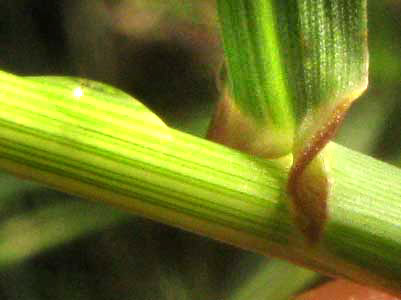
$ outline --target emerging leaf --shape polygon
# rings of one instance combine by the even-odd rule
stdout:
[[[276,8],[276,1],[224,0],[217,1],[227,65],[232,98],[222,100],[232,102],[228,105],[233,112],[238,111],[233,117],[227,111],[223,116],[227,119],[234,119],[232,123],[240,123],[244,124],[240,138],[250,145],[256,144],[257,150],[249,146],[245,148],[249,152],[270,158],[282,156],[291,152],[295,125],[295,117],[291,100],[291,90],[288,86],[288,82],[285,59],[279,46],[281,41],[280,22]],[[238,137],[237,130],[233,130],[234,139]]]

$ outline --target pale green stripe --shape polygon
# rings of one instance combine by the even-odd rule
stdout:
[[[286,68],[280,50],[280,32],[275,0],[257,1],[240,0],[236,1],[224,1],[217,1],[223,40],[232,87],[234,99],[242,110],[250,115],[262,126],[271,126],[271,130],[281,129],[291,135],[294,125],[293,113],[286,76]]]
[[[95,104],[98,115],[90,111],[90,106],[83,105],[73,97],[71,92],[76,83],[60,87],[49,81],[51,93],[46,96],[46,80],[39,84],[0,72],[0,167],[19,176],[27,176],[68,192],[118,205],[138,214],[231,243],[255,251],[291,259],[327,273],[340,275],[378,285],[400,290],[401,274],[401,234],[401,217],[398,213],[401,208],[401,170],[334,144],[329,144],[333,165],[334,190],[329,205],[330,218],[321,244],[314,248],[309,248],[293,225],[285,190],[288,169],[280,162],[259,159],[168,128],[134,115],[136,105],[131,109],[118,98],[110,97],[108,103],[106,94],[98,102],[96,97],[89,96],[81,102]],[[120,118],[130,114],[132,118]],[[139,109],[138,114],[146,113]]]

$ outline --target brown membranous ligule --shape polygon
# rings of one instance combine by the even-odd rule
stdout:
[[[288,191],[291,197],[295,214],[295,222],[309,243],[314,244],[320,240],[328,217],[327,208],[327,202],[329,198],[332,184],[328,174],[323,170],[324,166],[324,156],[319,157],[320,152],[335,135],[342,122],[352,101],[346,101],[335,108],[326,125],[312,135],[310,139],[304,143],[302,148],[297,151],[294,155],[294,162],[290,171],[288,181]]]
[[[297,177],[292,176],[291,179],[296,181],[289,186],[292,197],[295,210],[295,221],[301,231],[309,242],[313,244],[319,241],[326,221],[328,216],[327,213],[327,201],[330,191],[330,182],[328,177],[323,175],[319,176],[314,176],[313,172],[308,172],[307,167],[304,172]]]

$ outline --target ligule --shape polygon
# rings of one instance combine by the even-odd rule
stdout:
[[[330,194],[331,179],[327,168],[328,160],[323,153],[318,155],[328,142],[333,138],[353,101],[360,96],[367,87],[368,65],[366,0],[240,0],[236,1],[218,0],[218,6],[232,95],[231,104],[233,113],[226,112],[220,124],[225,124],[225,132],[239,133],[238,126],[242,126],[241,135],[231,135],[231,144],[244,151],[268,158],[272,158],[292,152],[294,158],[288,181],[288,191],[292,199],[296,222],[308,241],[318,241],[324,229],[324,225],[327,219],[327,204]]]
[[[296,98],[298,124],[293,149],[294,162],[289,175],[288,188],[293,200],[293,204],[296,215],[304,215],[299,219],[314,218],[316,220],[308,222],[309,226],[305,227],[303,220],[298,224],[308,240],[316,243],[321,237],[327,217],[327,212],[323,212],[322,208],[327,208],[330,195],[331,183],[330,174],[325,167],[329,162],[323,153],[317,157],[319,153],[336,134],[350,106],[363,92],[367,88],[368,58],[366,35],[366,0],[340,0],[336,1],[322,0],[317,1],[305,0],[298,1],[299,19],[299,32],[302,39],[300,45],[301,65],[299,69],[302,70],[301,79],[297,86],[300,97]],[[326,180],[316,180],[317,177],[326,177]],[[319,190],[319,193],[310,193],[311,190]]]

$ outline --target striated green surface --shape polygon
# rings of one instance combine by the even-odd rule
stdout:
[[[306,245],[293,225],[285,190],[288,167],[279,161],[259,159],[168,128],[134,99],[128,98],[126,103],[115,93],[104,93],[71,80],[25,79],[2,72],[0,76],[0,168],[16,175],[30,178],[70,193],[120,206],[136,214],[198,233],[257,252],[282,257],[328,274],[343,276],[362,282],[401,292],[401,242],[400,229],[401,170],[334,144],[327,149],[333,157],[333,174],[335,182],[329,205],[329,219],[321,242],[313,248]],[[77,98],[76,87],[82,88],[83,94]]]
[[[292,62],[290,66],[292,77],[290,86],[296,89],[295,105],[297,113],[297,119],[300,127],[295,140],[295,151],[301,152],[313,139],[315,134],[324,130],[324,127],[338,116],[337,109],[343,105],[347,106],[340,109],[339,114],[348,109],[348,105],[356,99],[366,89],[368,81],[367,15],[366,0],[338,0],[334,1],[324,0],[313,1],[309,0],[293,1],[293,6],[298,6],[298,19],[293,21],[293,8],[288,6],[290,24],[288,28],[290,45],[289,58]]]
[[[287,138],[291,139],[286,149],[282,148],[282,155],[291,152],[291,142],[295,140],[295,155],[299,155],[306,146],[312,142],[314,135],[323,130],[332,119],[338,106],[352,102],[366,89],[368,77],[367,19],[366,0],[291,0],[287,1],[271,0],[258,0],[254,1],[244,0],[234,1],[218,0],[219,17],[233,96],[239,108],[258,123],[260,127],[265,127],[275,139],[271,144],[279,144],[279,139]]]

